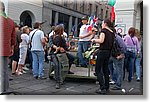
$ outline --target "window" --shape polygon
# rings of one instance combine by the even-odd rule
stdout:
[[[72,26],[76,25],[75,24],[75,17],[72,17]]]
[[[106,10],[105,19],[109,18],[108,17],[108,10]]]
[[[77,1],[75,0],[74,1],[73,9],[76,10],[77,10]]]
[[[80,11],[83,12],[84,12],[84,7],[85,5],[83,0],[83,3],[80,4]]]
[[[68,5],[67,6],[67,1],[64,1],[64,6],[67,7]]]
[[[101,20],[103,20],[103,9],[101,9]]]
[[[96,4],[96,9],[95,14],[96,18],[98,15],[98,6]]]
[[[55,24],[55,19],[56,11],[52,11],[52,20],[51,25],[54,26]]]
[[[84,12],[84,8],[85,4],[83,0],[83,6],[82,4],[83,8],[82,6],[82,12]]]
[[[68,32],[69,28],[69,15],[63,13],[59,13],[58,20],[59,25],[60,24],[64,24],[64,28],[66,29],[64,29],[66,33],[70,33]]]
[[[92,11],[92,4],[89,4],[89,15],[91,15]]]
[[[110,11],[110,18],[111,20],[112,13]]]

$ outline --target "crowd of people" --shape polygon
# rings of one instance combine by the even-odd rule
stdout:
[[[34,29],[29,28],[31,27],[25,26],[21,27],[14,23],[10,18],[6,16],[4,4],[1,1],[1,19],[3,20],[2,31],[3,36],[2,43],[3,51],[0,55],[0,57],[2,60],[1,78],[2,88],[1,92],[3,93],[7,92],[9,87],[8,68],[8,56],[12,61],[12,75],[20,75],[27,72],[24,71],[29,69],[25,67],[26,60],[27,58],[33,73],[33,77],[36,79],[46,79],[46,76],[44,74],[44,61],[46,62],[48,61],[47,57],[50,53],[55,63],[54,73],[55,75],[56,85],[56,89],[60,88],[62,83],[61,80],[61,72],[60,63],[57,59],[57,54],[66,53],[67,57],[69,61],[69,69],[68,74],[75,74],[70,71],[71,66],[74,62],[75,57],[67,52],[70,48],[67,43],[67,35],[64,30],[64,25],[60,24],[52,28],[52,31],[47,37],[41,29],[41,25],[38,21],[34,25]],[[96,92],[99,94],[105,94],[109,91],[110,79],[115,85],[111,90],[121,90],[122,82],[125,77],[126,68],[128,72],[128,81],[131,82],[133,78],[134,72],[136,72],[137,81],[140,81],[141,76],[142,56],[142,36],[138,35],[136,29],[133,27],[129,28],[128,34],[123,38],[116,32],[115,28],[112,23],[109,19],[103,20],[101,29],[99,28],[91,27],[88,23],[88,17],[83,17],[82,20],[83,25],[80,27],[77,55],[79,59],[81,67],[87,67],[89,63],[87,59],[85,59],[82,53],[86,51],[91,47],[94,42],[100,45],[97,52],[97,56],[94,75],[96,76],[99,83],[100,87]],[[121,49],[121,53],[116,56],[112,56],[111,52],[113,47],[113,43],[115,39],[116,39]],[[99,36],[95,38],[95,36],[99,29]]]

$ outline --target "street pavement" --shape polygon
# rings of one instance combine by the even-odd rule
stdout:
[[[66,78],[64,85],[62,85],[60,89],[55,89],[55,80],[53,79],[49,79],[48,72],[49,64],[45,63],[44,67],[45,77],[46,75],[47,79],[43,80],[33,78],[32,74],[32,70],[30,69],[26,74],[18,75],[20,76],[14,75],[10,75],[13,79],[14,80],[10,81],[10,90],[14,92],[17,95],[98,95],[98,94],[94,92],[99,88],[99,85],[97,84],[95,79],[85,78]],[[142,80],[139,82],[136,81],[135,76],[131,82],[128,82],[126,77],[124,81],[123,80],[122,90],[112,90],[110,89],[110,92],[106,95],[143,95],[143,84]],[[110,88],[113,87],[113,85],[110,85]],[[70,68],[73,69],[75,68]],[[126,76],[127,78],[127,75]]]

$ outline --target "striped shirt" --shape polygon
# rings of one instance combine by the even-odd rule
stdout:
[[[12,46],[15,46],[16,42],[16,37],[15,26],[13,20],[12,20],[8,17],[5,16],[7,15],[2,15],[6,13],[1,13],[0,16],[0,27],[1,27],[0,31],[0,35],[1,39],[0,37],[1,42],[0,40],[1,45],[0,46],[2,47],[1,51],[0,56],[7,56],[5,57],[12,55],[11,49],[12,51]]]

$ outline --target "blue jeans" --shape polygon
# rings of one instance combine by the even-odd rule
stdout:
[[[116,72],[116,80],[117,78],[116,82],[116,86],[121,87],[123,79],[123,72],[124,62],[124,58],[120,59],[119,60],[113,57],[112,59],[113,61],[113,67]]]
[[[113,63],[113,57],[110,57],[108,67],[110,72],[111,78],[111,79],[116,82],[117,81],[116,70],[115,68],[114,70]]]
[[[44,69],[44,51],[31,51],[33,60],[32,66],[33,70],[33,76],[36,77],[36,76],[40,77],[44,76],[43,67]]]
[[[136,65],[136,74],[137,78],[140,78],[141,76],[141,64],[140,66],[141,57],[137,57],[139,58],[136,58],[136,63],[135,61]]]
[[[83,57],[82,52],[83,52],[87,51],[90,46],[91,43],[88,41],[79,41],[78,44],[78,57],[80,61],[81,65],[86,65],[87,63]]]
[[[128,51],[127,51],[125,55],[125,66],[128,70],[129,74],[128,77],[128,81],[131,81],[133,76],[134,63],[135,59],[135,53]]]

